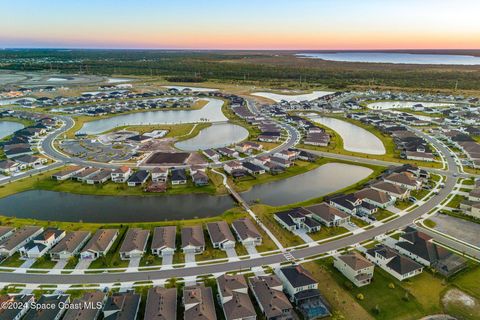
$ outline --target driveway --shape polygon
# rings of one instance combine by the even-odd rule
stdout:
[[[26,273],[26,271],[25,269],[29,268],[35,263],[36,259],[28,259],[24,261],[24,262],[19,268],[14,271],[16,273]]]
[[[195,254],[193,253],[185,253],[185,264],[192,265],[196,265],[195,258]]]
[[[134,258],[130,259],[129,263],[128,268],[137,268],[139,267],[141,258],[139,256],[138,258]]]
[[[309,246],[313,246],[317,245],[311,237],[307,234],[305,230],[294,230],[293,233],[301,238],[304,242],[309,244]]]
[[[226,252],[230,262],[231,261],[239,260],[237,254],[235,250],[235,248],[228,248],[224,250],[226,251],[224,252]]]
[[[174,267],[172,267],[173,261],[173,254],[162,255],[162,269],[170,269]]]
[[[58,274],[60,274],[62,269],[66,268],[65,267],[68,263],[68,259],[62,259],[57,262],[53,268],[49,273]]]
[[[245,247],[247,251],[250,256],[250,258],[256,257],[260,255],[259,254],[255,246],[256,245],[251,244],[249,245],[245,245]]]
[[[94,260],[88,259],[80,259],[76,266],[75,267],[76,270],[84,269],[88,269],[88,268],[93,261]]]

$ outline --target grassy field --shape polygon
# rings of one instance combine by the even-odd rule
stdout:
[[[201,130],[211,126],[211,123],[198,123],[196,124],[191,123],[187,124],[163,125],[162,124],[156,125],[129,125],[117,127],[106,132],[110,132],[122,130],[126,130],[135,131],[142,134],[156,130],[168,130],[168,132],[165,136],[165,138],[178,138],[175,140],[179,141],[189,139],[197,135]]]
[[[401,282],[379,268],[375,268],[374,277],[371,284],[360,288],[356,287],[337,270],[333,266],[333,258],[328,258],[303,264],[319,283],[319,288],[331,305],[335,313],[343,315],[345,319],[367,319],[371,318],[380,319],[418,319],[424,316],[446,312],[460,319],[480,319],[479,315],[474,313],[480,308],[480,287],[477,280],[480,276],[480,265],[472,264],[465,270],[453,277],[448,279],[426,270],[421,274]],[[465,307],[464,305],[452,304],[445,305],[442,300],[446,293],[453,289],[458,289],[476,299],[477,306],[473,308]],[[358,299],[361,294],[363,299]]]

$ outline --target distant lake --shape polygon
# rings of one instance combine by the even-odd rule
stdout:
[[[0,119],[0,139],[2,139],[12,134],[16,131],[21,129],[24,128],[24,124],[23,126],[21,123],[3,120]]]
[[[286,93],[284,94],[280,94],[268,92],[260,92],[252,93],[252,95],[267,98],[272,100],[276,102],[279,102],[283,100],[286,101],[290,102],[294,101],[298,102],[303,101],[309,101],[314,100],[319,98],[333,93],[334,92],[316,91],[311,92],[313,93],[301,94],[290,94]]]
[[[206,122],[220,122],[228,120],[222,112],[223,101],[218,99],[207,99],[209,103],[199,110],[169,110],[149,111],[119,115],[104,119],[87,122],[83,126],[78,132],[80,133],[93,134],[98,134],[120,126],[133,125],[166,124],[192,123],[205,121]]]
[[[480,57],[465,55],[433,54],[400,53],[387,52],[338,52],[334,53],[303,53],[297,54],[298,57],[334,61],[352,62],[375,63],[411,64],[422,64],[445,65],[480,65]]]
[[[380,139],[370,132],[360,127],[346,121],[334,118],[324,117],[316,115],[307,117],[311,120],[332,129],[340,135],[343,141],[343,146],[345,150],[354,152],[381,155],[386,153],[385,147]]]
[[[241,141],[248,138],[249,132],[241,126],[229,123],[217,123],[200,131],[198,135],[190,139],[179,142],[175,144],[175,147],[181,150],[188,151],[207,150],[205,149],[224,147]]]

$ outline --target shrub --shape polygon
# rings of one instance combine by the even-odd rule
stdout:
[[[388,287],[391,289],[395,289],[395,284],[391,282],[392,283],[389,283]]]
[[[356,295],[356,298],[361,301],[365,300],[364,299],[364,295],[361,293],[360,293]]]

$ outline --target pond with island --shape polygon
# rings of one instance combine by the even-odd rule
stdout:
[[[229,121],[222,112],[223,101],[218,99],[209,99],[207,104],[203,108],[196,110],[172,110],[150,111],[141,112],[119,115],[108,118],[86,122],[78,132],[88,134],[98,134],[121,126],[130,125],[174,124],[190,123],[205,122],[218,122]]]

